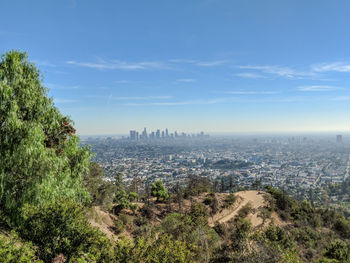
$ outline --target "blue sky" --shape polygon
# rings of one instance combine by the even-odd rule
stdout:
[[[0,54],[12,49],[26,51],[42,72],[45,85],[50,88],[50,94],[63,113],[72,116],[79,134],[116,134],[127,133],[130,129],[159,128],[189,132],[205,131],[210,132],[343,132],[350,131],[350,1],[303,0],[265,0],[187,0],[113,1],[71,0],[51,1],[1,0]]]

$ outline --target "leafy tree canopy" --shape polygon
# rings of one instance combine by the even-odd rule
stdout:
[[[82,185],[83,175],[88,171],[91,154],[88,148],[78,147],[79,140],[75,133],[72,122],[69,117],[62,115],[53,103],[52,99],[48,97],[48,90],[42,85],[40,73],[33,63],[29,62],[26,52],[10,51],[2,56],[0,63],[0,206],[13,219],[17,221],[20,214],[19,210],[25,203],[40,205],[50,202],[54,202],[60,198],[67,198],[80,202],[87,201],[88,195]]]
[[[152,196],[157,198],[157,200],[158,202],[161,198],[164,201],[168,199],[168,193],[163,184],[162,181],[159,180],[152,183],[151,188],[151,194]]]

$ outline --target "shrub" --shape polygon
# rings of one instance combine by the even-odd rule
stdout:
[[[213,201],[213,197],[209,195],[207,195],[203,202],[205,205],[211,205]]]
[[[350,250],[346,243],[340,240],[336,240],[332,242],[326,250],[325,254],[324,254],[327,258],[332,259],[339,260],[339,262],[349,262],[350,258]]]
[[[109,258],[111,245],[106,237],[96,229],[92,228],[85,216],[83,207],[69,200],[63,200],[40,207],[28,205],[22,209],[23,217],[23,221],[19,229],[22,236],[28,240],[32,241],[34,245],[38,245],[38,256],[46,262],[51,262],[54,257],[62,253],[68,262],[73,258],[78,258],[82,255],[93,255],[97,259]]]
[[[252,210],[252,205],[249,203],[248,203],[242,207],[238,212],[238,217],[242,217],[243,218],[247,216]]]
[[[29,262],[38,263],[42,261],[37,258],[35,254],[35,250],[31,243],[25,243],[19,239],[18,235],[14,232],[9,235],[0,235],[0,262],[5,263],[25,263]]]
[[[277,226],[269,226],[266,230],[264,234],[267,239],[274,244],[284,249],[290,249],[294,247],[294,244],[291,238],[287,232],[281,228]]]
[[[124,239],[120,240],[117,244],[115,249],[116,262],[132,263],[136,262],[151,263],[192,263],[196,262],[196,259],[194,251],[196,249],[195,246],[188,244],[184,242],[174,240],[171,236],[165,234],[160,236],[157,240],[141,238],[136,239],[133,244],[130,240]]]
[[[154,213],[152,205],[149,205],[145,204],[141,209],[140,207],[140,212],[142,216],[146,217],[148,219],[153,219],[155,215],[155,213]]]
[[[225,205],[228,206],[232,206],[236,201],[236,196],[232,193],[230,193],[225,199]]]
[[[123,232],[125,228],[125,225],[122,220],[118,219],[117,218],[114,222],[114,230],[116,234],[119,234]]]
[[[334,229],[339,232],[340,235],[345,238],[350,238],[350,222],[344,219],[339,219],[335,222],[334,227]]]

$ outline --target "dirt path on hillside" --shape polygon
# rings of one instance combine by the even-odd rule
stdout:
[[[235,205],[231,208],[225,209],[220,213],[209,220],[209,225],[213,227],[215,222],[223,223],[227,222],[232,219],[235,218],[241,208],[249,203],[251,204],[253,212],[247,216],[250,222],[251,221],[253,227],[255,227],[262,224],[262,219],[258,215],[258,210],[265,206],[264,196],[264,192],[254,191],[241,191],[234,194],[237,198]]]

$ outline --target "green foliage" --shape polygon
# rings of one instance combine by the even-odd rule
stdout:
[[[350,221],[346,220],[342,218],[338,218],[340,219],[337,219],[334,225],[334,229],[339,232],[340,235],[345,238],[349,239],[350,237]]]
[[[264,234],[267,239],[268,240],[276,246],[277,246],[283,249],[290,249],[294,248],[295,244],[293,243],[292,239],[288,233],[284,230],[281,228],[277,226],[269,226],[266,230]]]
[[[213,215],[217,213],[219,209],[219,205],[218,200],[215,194],[216,193],[209,193],[206,197],[204,201],[203,202],[204,204],[209,205],[209,206],[211,209],[210,214]]]
[[[163,184],[162,181],[159,180],[152,183],[151,188],[151,194],[152,196],[157,198],[157,201],[161,200],[164,201],[168,199],[168,193]]]
[[[140,212],[142,216],[146,217],[148,219],[153,219],[155,215],[155,213],[154,213],[152,205],[149,205],[145,204],[144,206],[140,208]]]
[[[39,72],[32,63],[28,62],[26,53],[12,51],[2,56],[0,63],[0,205],[13,220],[20,224],[21,220],[19,210],[26,203],[38,205],[52,202],[63,197],[80,202],[87,200],[87,193],[82,186],[82,178],[87,171],[91,155],[88,148],[81,148],[70,119],[62,115],[47,96],[47,89],[41,85]]]
[[[303,226],[305,227],[300,227],[292,229],[291,233],[293,234],[295,240],[302,244],[306,247],[311,248],[316,248],[320,243],[321,238],[322,240],[322,234],[321,234],[312,228],[308,226]]]
[[[252,207],[251,203],[248,203],[242,207],[238,212],[238,217],[240,217],[245,218],[251,211],[252,213]]]
[[[247,240],[251,231],[251,223],[245,219],[240,217],[239,217],[235,223],[233,231],[230,237],[231,241],[231,248],[234,250],[232,251],[243,252],[247,245]]]
[[[0,262],[5,263],[25,263],[29,262],[38,263],[42,261],[37,258],[35,254],[35,250],[31,243],[26,243],[19,239],[18,235],[14,231],[9,235],[0,235]]]
[[[122,233],[124,231],[125,227],[125,225],[123,221],[119,219],[116,219],[114,222],[114,231],[118,234]]]
[[[219,237],[217,233],[211,228],[201,220],[198,220],[198,215],[195,217],[178,213],[171,213],[164,219],[159,227],[160,233],[170,235],[176,240],[185,242],[189,244],[193,244],[197,248],[195,251],[198,257],[202,258],[206,253],[211,251],[216,248],[219,244]]]
[[[211,187],[211,184],[208,178],[195,175],[189,175],[188,177],[188,181],[187,186],[184,190],[184,198],[188,198],[191,196],[197,196],[202,193],[207,192],[209,192]]]
[[[344,242],[340,240],[335,240],[328,246],[324,255],[328,258],[337,260],[339,262],[350,262],[350,248],[348,243],[348,245]]]
[[[176,240],[180,240],[183,241],[187,239],[187,235],[191,232],[192,225],[191,227],[192,222],[190,217],[179,213],[172,213],[165,217],[160,226],[161,233],[162,232],[163,232],[173,236]]]
[[[133,244],[130,240],[124,239],[120,240],[117,244],[115,250],[116,262],[135,263],[133,262],[154,263],[189,263],[196,262],[195,253],[192,251],[196,248],[192,245],[188,244],[184,242],[173,240],[171,236],[167,235],[162,235],[156,240],[140,238],[136,239]]]
[[[104,174],[103,168],[99,164],[95,162],[91,162],[89,168],[89,172],[84,176],[84,180],[83,182],[84,186],[88,191],[93,205],[103,206],[106,207],[112,203],[116,187],[111,183],[103,180]]]
[[[226,207],[231,206],[236,202],[236,196],[232,193],[230,193],[225,199],[225,205]]]
[[[271,219],[271,212],[268,208],[264,207],[260,209],[258,216],[259,217],[263,220],[262,225],[264,225],[267,219]]]
[[[22,212],[24,220],[19,230],[21,235],[28,240],[32,241],[38,248],[38,256],[46,262],[51,262],[54,257],[62,253],[68,261],[74,258],[87,257],[92,257],[99,260],[105,259],[110,257],[110,251],[111,245],[106,237],[97,230],[92,228],[85,216],[84,209],[81,205],[78,205],[74,202],[62,199],[54,203],[41,206],[26,205],[22,208]]]
[[[191,210],[189,211],[189,215],[194,225],[206,225],[208,220],[208,213],[207,209],[204,204],[195,202],[194,201],[191,205]]]
[[[127,194],[125,190],[119,190],[121,191],[117,191],[115,195],[114,202],[115,203],[114,212],[117,214],[119,214],[122,209],[131,209],[135,212],[138,207],[137,204],[132,204],[132,203],[138,196],[137,194],[133,192],[128,193]]]

